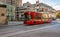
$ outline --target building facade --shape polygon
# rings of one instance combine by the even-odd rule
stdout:
[[[7,16],[9,21],[15,20],[15,7],[11,5],[7,4]]]
[[[39,12],[43,10],[44,12],[47,12],[48,11],[50,12],[51,11],[52,12],[57,11],[54,9],[51,6],[48,5],[43,3],[39,3],[39,1],[36,1],[36,3],[35,4],[32,4],[28,2],[28,3],[24,3],[23,6],[26,6],[28,8],[29,7],[29,9],[31,10],[31,9],[35,11],[38,11]],[[29,3],[29,4],[28,3]]]
[[[0,0],[2,2],[6,4],[7,6],[7,14],[8,20],[15,20],[16,16],[16,8],[22,6],[22,0]]]
[[[28,2],[23,4],[23,7],[22,4],[22,0],[6,0],[6,3],[12,5],[16,7],[14,8],[15,12],[13,12],[14,15],[14,19],[17,20],[25,20],[23,19],[24,17],[24,12],[28,11],[39,12],[53,12],[57,11],[50,6],[43,3],[39,3],[39,0],[38,2],[37,0],[35,4],[32,4]],[[10,18],[11,20],[13,16],[9,15],[10,16],[12,17]],[[9,13],[11,13],[10,11]],[[15,9],[16,9],[17,10],[15,10]]]
[[[1,2],[12,5],[16,7],[18,7],[22,6],[22,0],[0,0]]]
[[[23,6],[17,9],[17,11],[16,15],[17,13],[16,18],[17,20],[21,20],[24,19],[24,12],[30,11],[37,12],[45,12],[43,13],[50,12],[55,12],[57,11],[50,6],[43,3],[39,3],[39,0],[38,2],[37,0],[35,4],[32,4],[28,2],[23,4]],[[21,19],[21,18],[22,18],[23,19]]]

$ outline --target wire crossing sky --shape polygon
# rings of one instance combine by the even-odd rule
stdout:
[[[39,0],[40,3],[44,3],[51,6],[52,7],[57,10],[60,10],[60,0]],[[33,4],[37,2],[35,1],[39,1],[37,0],[23,0],[23,3],[29,2]]]

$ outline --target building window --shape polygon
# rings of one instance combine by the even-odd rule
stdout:
[[[26,6],[29,7],[31,6]]]
[[[5,16],[3,12],[1,15],[1,16]]]
[[[38,13],[39,11],[39,9],[35,9],[37,10]]]

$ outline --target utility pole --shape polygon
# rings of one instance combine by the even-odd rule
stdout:
[[[11,1],[11,6],[12,4],[12,0]]]
[[[12,15],[12,2],[13,4],[12,0],[11,1],[11,13]],[[11,22],[13,19],[13,17],[11,15]]]
[[[11,13],[12,11],[12,4],[13,4],[12,0],[11,1]]]

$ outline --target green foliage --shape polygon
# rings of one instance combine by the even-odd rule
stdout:
[[[57,18],[60,18],[60,12],[57,13]]]

